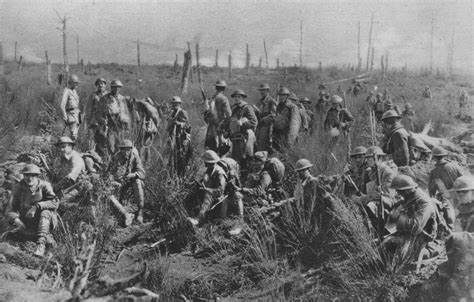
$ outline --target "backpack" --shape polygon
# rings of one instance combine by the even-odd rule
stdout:
[[[273,184],[279,184],[283,179],[285,172],[285,167],[283,163],[279,160],[276,158],[270,158],[265,165],[265,169],[269,174],[272,180]]]

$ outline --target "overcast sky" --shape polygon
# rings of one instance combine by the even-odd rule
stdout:
[[[220,66],[226,65],[229,50],[234,55],[234,64],[242,66],[245,60],[245,43],[249,44],[252,64],[257,65],[259,57],[264,57],[263,38],[267,44],[270,65],[275,66],[277,57],[287,65],[299,63],[300,21],[303,21],[303,64],[316,67],[320,60],[325,64],[357,64],[357,30],[359,20],[361,24],[361,55],[365,67],[371,12],[375,13],[373,40],[375,51],[375,65],[379,67],[380,55],[389,52],[390,65],[400,67],[406,64],[410,67],[429,66],[430,54],[431,19],[434,18],[433,58],[435,67],[446,69],[449,45],[454,31],[454,67],[463,69],[473,74],[473,12],[472,1],[440,1],[434,0],[378,1],[374,0],[360,1],[147,1],[85,1],[58,1],[38,0],[34,1],[0,0],[0,40],[3,40],[4,56],[13,57],[14,42],[18,41],[19,55],[23,55],[27,61],[43,61],[46,49],[54,62],[62,62],[62,44],[59,20],[55,11],[67,17],[69,62],[77,62],[76,37],[79,36],[80,56],[86,61],[136,64],[136,39],[141,41],[141,60],[143,64],[172,63],[177,52],[181,63],[187,41],[200,43],[202,63],[213,66],[216,47],[220,51]]]

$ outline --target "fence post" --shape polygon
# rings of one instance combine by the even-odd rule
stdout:
[[[196,50],[195,48],[196,54],[196,65],[198,80],[199,85],[202,87],[202,84],[201,71],[199,59],[200,59],[199,48],[199,43],[196,43]]]
[[[23,68],[23,56],[20,56],[20,58],[18,64],[18,71],[19,71],[21,72]]]
[[[189,76],[191,72],[191,54],[190,50],[187,50],[184,54],[184,58],[182,71],[181,88],[181,95],[183,95],[187,94],[188,90]]]
[[[3,75],[4,74],[3,53],[3,48],[2,41],[0,41],[0,75]]]
[[[232,77],[232,55],[231,51],[229,52],[228,61],[229,77],[230,80]]]

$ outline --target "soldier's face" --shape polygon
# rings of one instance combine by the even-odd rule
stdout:
[[[176,109],[180,107],[180,103],[173,102],[172,104],[171,102],[171,105],[172,109]]]
[[[211,163],[205,162],[205,165],[206,169],[210,171],[214,169],[215,163]]]
[[[124,156],[125,154],[125,157],[130,157],[132,152],[132,148],[121,148],[120,151]]]
[[[104,91],[106,87],[106,84],[103,82],[99,82],[96,86],[98,91]]]
[[[70,81],[69,86],[71,89],[76,89],[78,87],[79,83],[77,82],[71,82]]]
[[[364,156],[362,155],[356,155],[352,157],[353,159],[353,161],[356,166],[361,166],[364,161]]]
[[[34,174],[24,174],[24,180],[27,185],[30,186],[34,185],[39,180],[38,175]]]
[[[234,101],[234,103],[238,103],[242,101],[243,99],[244,98],[240,95],[235,95],[233,99]]]
[[[298,171],[298,175],[299,179],[304,180],[307,176],[308,173],[309,175],[309,169],[306,169]]]
[[[120,89],[120,87],[118,86],[113,86],[111,87],[111,91],[114,95],[115,94],[119,93]]]
[[[456,193],[459,203],[464,204],[468,204],[472,202],[474,198],[473,199],[474,195],[472,190],[468,190],[470,191],[456,191]]]
[[[267,96],[268,92],[268,90],[266,89],[261,89],[263,90],[259,90],[260,95],[263,97]]]
[[[286,102],[286,101],[288,97],[288,95],[280,95],[280,102],[282,103]]]
[[[62,143],[64,144],[59,145],[59,149],[61,154],[64,155],[69,155],[72,151],[72,145],[66,143]]]
[[[376,163],[375,157],[371,156],[372,157],[367,157],[367,163],[369,167],[374,167]]]

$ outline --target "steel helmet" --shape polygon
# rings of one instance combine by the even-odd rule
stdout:
[[[78,83],[80,82],[78,76],[76,75],[70,75],[68,79],[68,83]]]
[[[387,110],[382,116],[381,120],[383,121],[384,120],[390,118],[401,118],[401,117],[396,110]]]
[[[268,158],[268,152],[266,151],[257,151],[259,152],[255,152],[254,157],[255,160],[262,162],[266,162]]]
[[[406,109],[411,109],[414,107],[409,103],[408,102],[405,106]]]
[[[474,177],[470,176],[461,176],[457,178],[453,184],[453,190],[456,191],[465,191],[474,190]]]
[[[265,83],[264,83],[260,85],[258,89],[259,90],[270,90],[270,88],[269,84]]]
[[[95,82],[96,87],[99,83],[102,83],[106,84],[107,83],[105,79],[103,78],[98,78]]]
[[[217,80],[215,84],[215,87],[225,87],[227,86],[225,81],[223,80]]]
[[[133,148],[133,142],[129,139],[125,139],[119,144],[119,148]]]
[[[411,135],[410,137],[409,135],[409,145],[412,147],[417,149],[422,152],[427,153],[431,153],[431,151],[422,140],[418,138]]]
[[[383,156],[387,155],[387,154],[383,152],[381,148],[377,146],[372,146],[368,148],[365,154],[365,157],[378,156]]]
[[[37,165],[33,164],[27,164],[23,169],[21,173],[24,174],[32,174],[37,175],[41,174],[40,168]]]
[[[377,93],[376,95],[377,97],[381,97],[384,95],[381,93]]]
[[[118,79],[114,79],[113,81],[112,79],[110,86],[113,87],[121,87],[123,86],[122,82]]]
[[[62,144],[68,144],[73,145],[75,144],[70,137],[64,136],[59,138],[55,145],[58,146]]]
[[[171,103],[182,103],[182,101],[180,97],[178,96],[173,96],[171,100]]]
[[[289,100],[298,101],[298,98],[295,93],[291,93],[288,97]]]
[[[448,151],[442,148],[442,147],[437,146],[432,149],[432,153],[434,157],[438,156],[439,157],[446,156],[448,155]]]
[[[304,97],[302,100],[302,102],[311,103],[311,101],[308,97]]]
[[[363,146],[359,146],[357,147],[356,147],[350,155],[351,157],[359,155],[365,155],[367,151],[367,148]]]
[[[243,98],[247,98],[247,97],[246,93],[242,90],[240,89],[238,89],[232,93],[231,97],[233,98],[237,96],[238,95],[242,96]]]
[[[313,165],[309,160],[305,159],[301,159],[297,161],[295,165],[295,171],[301,171],[312,167]]]
[[[415,188],[418,186],[416,182],[410,176],[404,175],[398,175],[393,178],[393,179],[391,183],[391,187],[396,190],[406,190]]]
[[[206,163],[216,163],[220,161],[220,157],[217,154],[217,153],[212,150],[206,150],[202,156],[202,160]]]
[[[344,101],[343,100],[340,96],[336,95],[332,95],[334,96],[331,96],[330,102],[333,104],[340,104]]]
[[[281,87],[278,92],[278,95],[290,95],[290,91],[285,87]]]

